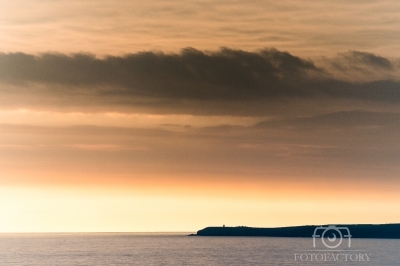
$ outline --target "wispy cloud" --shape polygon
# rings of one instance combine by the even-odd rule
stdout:
[[[0,51],[9,52],[24,51],[30,53],[36,53],[56,50],[64,53],[89,51],[99,55],[109,54],[118,55],[132,51],[155,50],[172,51],[177,52],[181,47],[191,46],[200,49],[214,49],[225,46],[249,50],[260,49],[264,47],[275,47],[308,56],[333,55],[339,52],[349,50],[364,50],[389,56],[399,56],[399,16],[400,6],[397,0],[373,1],[350,0],[346,1],[325,1],[305,0],[300,2],[292,0],[280,1],[267,0],[250,2],[221,0],[165,1],[156,0],[140,1],[114,1],[98,0],[95,4],[91,1],[69,0],[54,1],[34,0],[17,0],[4,2],[0,10],[1,34]]]
[[[23,162],[26,170],[37,167],[44,169],[51,169],[57,167],[58,171],[84,169],[91,169],[92,173],[103,172],[129,174],[146,172],[158,175],[165,173],[174,174],[188,173],[188,180],[193,173],[200,173],[204,176],[217,174],[230,175],[232,179],[248,177],[252,179],[274,179],[279,177],[291,179],[295,179],[301,176],[307,182],[316,178],[333,177],[344,180],[349,177],[359,180],[367,180],[375,182],[384,176],[387,180],[395,178],[399,168],[400,153],[398,133],[400,129],[400,113],[359,111],[338,112],[307,117],[277,119],[263,122],[250,126],[234,126],[188,127],[181,126],[180,130],[88,126],[58,127],[45,126],[39,127],[6,124],[0,125],[0,136],[10,144],[0,144],[0,165],[6,169],[14,167],[13,162]]]

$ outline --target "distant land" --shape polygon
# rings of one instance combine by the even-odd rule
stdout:
[[[197,234],[192,234],[192,236],[247,236],[270,237],[302,237],[307,238],[312,237],[317,227],[317,232],[321,235],[325,230],[330,232],[339,230],[343,235],[347,233],[346,228],[349,230],[352,238],[372,238],[395,239],[400,239],[400,224],[345,224],[343,225],[311,225],[287,227],[269,228],[259,228],[242,226],[232,227],[207,227],[198,231]],[[327,237],[330,234],[326,234]]]

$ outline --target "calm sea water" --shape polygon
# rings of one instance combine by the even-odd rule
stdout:
[[[176,234],[156,234],[94,233],[92,234],[0,234],[0,265],[53,266],[72,266],[155,265],[227,265],[231,266],[264,265],[386,265],[400,265],[400,240],[362,239],[352,239],[351,250],[314,251],[311,238],[279,238],[257,237],[192,237]],[[332,261],[332,256],[341,260],[345,260],[347,255],[347,261]],[[366,254],[362,259],[360,254]]]

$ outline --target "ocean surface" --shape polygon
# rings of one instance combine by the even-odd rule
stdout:
[[[155,265],[216,265],[221,266],[274,265],[386,265],[400,265],[400,240],[366,239],[351,239],[351,248],[338,249],[314,249],[312,238],[281,238],[259,237],[208,237],[188,236],[184,234],[167,234],[153,233],[149,234],[131,233],[90,233],[68,234],[56,233],[58,234],[0,234],[0,265],[53,266],[72,266]]]

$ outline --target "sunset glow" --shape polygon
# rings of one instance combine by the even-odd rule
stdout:
[[[398,208],[400,183],[400,5],[398,1],[256,1],[252,2],[199,0],[185,1],[70,1],[17,0],[1,4],[0,13],[0,232],[192,232],[210,225],[243,225],[259,227],[339,223],[392,223],[400,221]]]

